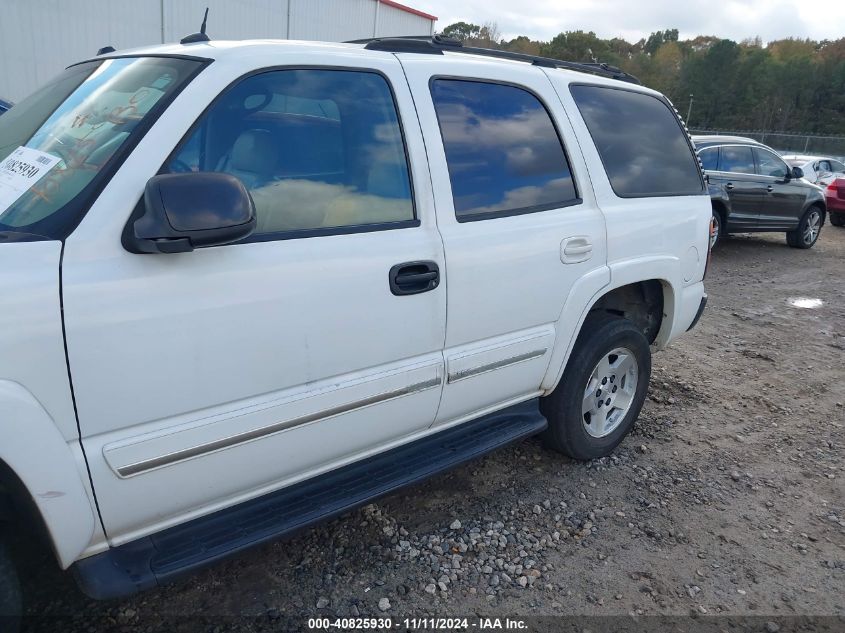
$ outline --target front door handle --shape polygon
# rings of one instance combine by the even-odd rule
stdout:
[[[589,238],[585,236],[578,236],[564,239],[561,244],[560,255],[562,263],[567,264],[571,264],[583,262],[588,260],[592,257],[593,246]]]
[[[432,261],[413,261],[394,265],[389,272],[389,283],[392,294],[402,296],[422,293],[435,289],[439,284],[439,268],[437,263]]]
[[[772,192],[774,188],[772,187],[774,186],[770,185],[767,187],[767,191],[769,192]]]
[[[727,190],[731,190],[735,188],[734,187],[733,183],[728,182],[725,186],[725,187]]]

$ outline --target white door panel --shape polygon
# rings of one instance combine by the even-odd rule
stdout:
[[[555,345],[566,344],[575,333],[554,330],[575,281],[598,269],[606,269],[605,227],[603,217],[596,204],[579,146],[555,91],[541,70],[521,63],[511,65],[457,56],[450,60],[450,78],[466,77],[470,81],[491,82],[524,88],[539,99],[553,118],[564,147],[579,200],[565,207],[461,222],[456,219],[452,188],[441,131],[430,87],[437,74],[421,56],[399,55],[410,84],[424,132],[430,160],[439,227],[445,247],[448,276],[448,317],[445,352],[449,377],[435,424],[443,424],[496,402],[503,402],[538,392]],[[490,128],[491,139],[498,132],[520,136],[512,131],[524,122],[512,121]],[[515,161],[526,156],[524,152],[514,154]]]
[[[335,467],[337,463],[373,449],[373,437],[389,443],[424,429],[421,417],[408,411],[434,411],[439,403],[443,364],[438,353],[411,368],[405,365],[380,373],[330,379],[304,389],[294,389],[242,403],[238,409],[222,407],[168,419],[166,424],[154,423],[135,430],[154,429],[126,439],[121,431],[87,439],[87,452],[101,454],[104,460],[92,460],[92,475],[98,482],[98,498],[111,499],[118,495],[125,499],[142,500],[155,496],[157,518],[141,526],[124,507],[101,503],[104,519],[114,542],[129,540],[185,520],[185,511],[204,513]],[[178,490],[178,494],[161,495],[162,490]],[[185,499],[192,499],[193,507],[185,508]]]
[[[108,443],[108,435],[124,435],[119,432],[105,435],[102,451],[107,463],[119,477],[124,478],[140,475],[155,469],[206,456],[217,451],[228,450],[281,433],[292,435],[280,446],[287,470],[294,455],[287,455],[296,429],[391,400],[404,397],[405,406],[414,406],[414,395],[440,386],[442,363],[439,353],[410,366],[405,364],[376,373],[360,372],[356,375],[330,378],[305,388],[299,387],[227,406],[168,419],[166,427],[153,423],[149,426],[161,428]],[[402,419],[382,422],[390,428],[389,435],[400,436],[407,432]],[[336,443],[338,456],[350,449],[347,441]],[[285,477],[296,473],[286,472]]]
[[[553,325],[546,325],[537,328],[465,345],[451,347],[446,354],[447,387],[451,397],[443,402],[437,416],[444,422],[459,418],[485,405],[506,401],[537,391],[538,385],[535,376],[544,374],[554,345],[555,333]]]
[[[265,394],[405,358],[410,359],[433,352],[434,341],[442,337],[444,305],[437,299],[438,291],[405,297],[394,297],[388,288],[388,269],[414,254],[412,259],[439,260],[437,245],[421,227],[391,231],[234,245],[174,255],[135,255],[124,251],[108,261],[75,262],[70,251],[66,254],[64,277],[69,349],[80,419],[85,419],[85,434],[99,434],[204,408],[208,404],[236,403],[246,396]],[[414,336],[399,335],[410,327]]]
[[[215,95],[242,74],[258,67],[278,67],[279,57],[240,57],[237,64],[212,64],[182,94],[142,140],[64,246],[63,295],[69,358],[83,441],[109,542],[122,542],[267,492],[428,428],[434,420],[445,374],[442,352],[445,336],[446,284],[422,294],[395,296],[390,290],[389,272],[397,263],[432,261],[446,274],[442,243],[437,231],[425,150],[408,87],[398,62],[390,54],[347,58],[342,51],[283,60],[293,65],[356,67],[377,71],[390,82],[403,125],[418,221],[415,226],[228,245],[178,254],[135,255],[123,249],[120,235],[146,184]]]

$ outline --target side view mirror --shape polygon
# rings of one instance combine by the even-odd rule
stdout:
[[[791,171],[791,178],[799,179],[804,177],[804,173],[802,168],[798,167],[793,167]]]
[[[256,225],[255,207],[251,196],[240,180],[233,176],[221,173],[201,172],[157,175],[147,182],[144,197],[144,211],[134,222],[124,241],[128,250],[138,253],[172,253],[189,252],[197,248],[223,245],[237,241],[251,234]]]

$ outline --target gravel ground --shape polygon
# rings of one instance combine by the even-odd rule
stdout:
[[[62,616],[64,631],[101,629],[119,625],[143,625],[158,616],[204,615],[243,629],[279,629],[292,618],[370,615],[394,617],[434,615],[699,615],[760,616],[760,630],[778,631],[785,616],[831,616],[828,631],[845,631],[845,302],[845,230],[826,226],[816,247],[808,251],[789,249],[780,235],[735,236],[716,249],[707,284],[711,302],[698,328],[655,358],[651,392],[635,430],[611,457],[588,463],[575,463],[547,450],[534,438],[311,530],[294,539],[266,546],[171,586],[122,601],[99,603],[80,596],[72,581],[45,558],[24,571],[29,614]],[[55,619],[37,617],[26,622],[27,630],[54,630]],[[821,307],[803,310],[789,303],[793,298],[821,298]]]

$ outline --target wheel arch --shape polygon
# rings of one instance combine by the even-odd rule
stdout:
[[[576,313],[572,294],[567,302],[556,328],[558,337],[541,389],[547,394],[556,387],[562,377],[575,343],[589,315],[597,311],[604,311],[627,317],[627,313],[633,316],[632,320],[642,326],[647,339],[658,348],[665,348],[677,330],[675,326],[677,284],[664,277],[637,273],[636,269],[653,269],[657,263],[665,270],[669,265],[677,269],[678,259],[671,257],[660,257],[619,268],[619,274],[613,274],[613,281],[598,289],[586,303],[580,312]],[[573,333],[567,339],[563,334],[569,332]]]
[[[808,202],[803,212],[802,211],[802,216],[813,207],[817,207],[821,212],[821,226],[824,226],[828,214],[826,202],[823,198],[819,199],[815,198],[808,201]]]
[[[10,381],[0,380],[0,487],[4,492],[4,518],[20,521],[45,535],[61,566],[65,569],[84,552],[93,539],[97,525],[96,511],[83,478],[86,467],[77,443],[68,444],[50,417],[37,400],[20,384]]]

